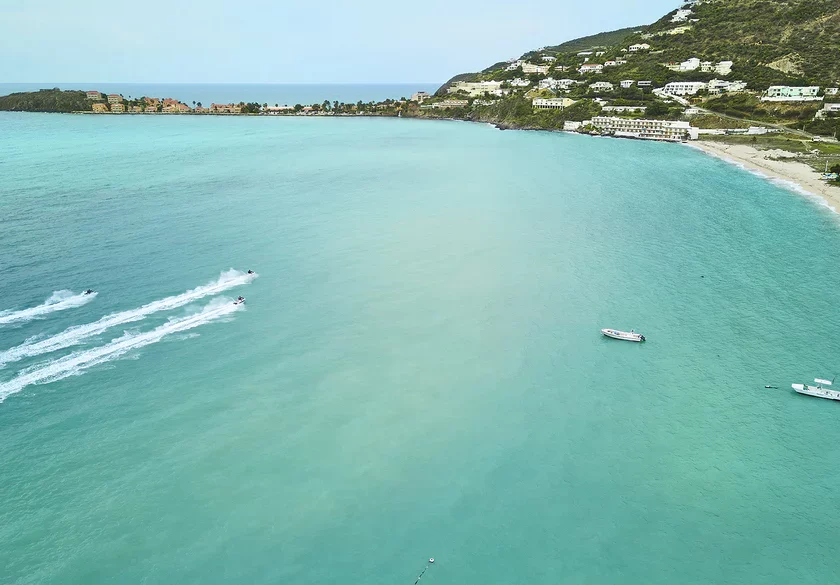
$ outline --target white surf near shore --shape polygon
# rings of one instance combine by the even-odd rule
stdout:
[[[96,292],[88,294],[81,293],[77,294],[69,290],[54,291],[45,302],[40,305],[26,309],[0,311],[0,325],[26,322],[37,318],[42,317],[54,312],[80,307],[93,300],[97,296]]]
[[[42,384],[56,381],[79,374],[94,366],[116,359],[133,350],[157,343],[167,336],[189,330],[233,314],[242,309],[244,305],[235,305],[232,299],[214,299],[198,313],[184,317],[173,318],[167,323],[147,332],[141,333],[128,333],[102,346],[86,350],[81,350],[49,362],[42,366],[31,368],[5,383],[0,383],[0,403],[10,396],[33,384]]]
[[[86,339],[100,334],[113,327],[141,320],[152,314],[178,308],[202,298],[224,292],[232,288],[252,282],[258,275],[254,273],[250,274],[232,269],[221,273],[217,280],[184,293],[155,301],[141,307],[105,316],[95,322],[71,327],[62,332],[48,338],[36,341],[27,341],[20,345],[0,352],[0,369],[9,363],[63,349],[80,343]]]

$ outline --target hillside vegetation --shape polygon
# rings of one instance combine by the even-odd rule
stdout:
[[[37,92],[15,93],[0,97],[0,111],[56,112],[91,111],[91,102],[87,99],[84,91],[64,91],[56,89],[43,89]]]
[[[535,61],[535,55],[553,55],[562,63],[576,68],[580,63],[575,58],[576,52],[598,48],[607,51],[599,60],[613,59],[622,55],[621,49],[636,43],[649,43],[652,51],[632,54],[628,65],[605,71],[597,80],[614,81],[624,78],[649,79],[660,85],[671,81],[692,80],[707,81],[715,76],[710,74],[674,72],[662,67],[663,62],[680,61],[693,57],[711,61],[731,60],[735,63],[728,79],[743,79],[752,90],[763,90],[775,84],[835,86],[840,84],[840,0],[707,0],[689,5],[693,12],[689,21],[676,23],[670,21],[676,10],[648,26],[626,28],[585,37],[524,54],[523,59]],[[497,63],[478,73],[461,74],[446,83],[444,89],[456,80],[473,81],[481,79],[500,80],[515,77],[505,72],[505,63]],[[681,34],[666,34],[681,27],[687,27]]]

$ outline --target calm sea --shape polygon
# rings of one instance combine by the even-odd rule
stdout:
[[[840,404],[795,395],[789,385],[840,370],[839,218],[813,200],[682,146],[495,129],[478,124],[389,119],[134,117],[0,113],[0,583],[15,584],[412,584],[425,568],[422,583],[585,584],[827,584],[838,580]],[[604,339],[599,327],[637,328],[649,339],[642,345]]]
[[[34,91],[56,87],[66,90],[97,90],[107,93],[118,93],[127,98],[152,97],[171,97],[189,104],[196,101],[208,107],[211,103],[252,102],[285,105],[320,103],[325,100],[349,103],[376,101],[406,97],[418,91],[435,92],[441,83],[387,84],[148,84],[126,83],[44,83],[0,83],[0,96],[18,92]]]

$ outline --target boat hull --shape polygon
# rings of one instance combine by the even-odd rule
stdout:
[[[645,341],[644,335],[633,332],[627,332],[610,329],[602,329],[601,332],[604,336],[620,340],[635,342],[640,342]]]
[[[840,391],[831,390],[819,387],[805,385],[803,384],[792,384],[792,388],[798,393],[804,395],[821,398],[838,401],[840,401]]]

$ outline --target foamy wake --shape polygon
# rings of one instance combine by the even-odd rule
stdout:
[[[24,322],[32,320],[46,315],[55,312],[79,307],[91,301],[96,297],[97,293],[92,293],[86,295],[82,293],[76,294],[68,290],[54,291],[45,302],[38,306],[20,310],[12,310],[0,311],[0,325]]]
[[[93,366],[114,360],[133,350],[159,342],[166,336],[192,329],[232,314],[241,309],[244,305],[234,305],[231,299],[214,299],[198,313],[184,317],[170,319],[169,322],[145,333],[128,333],[102,346],[86,350],[80,350],[42,365],[30,368],[9,381],[0,384],[0,404],[9,396],[18,393],[29,385],[49,383],[82,373]]]
[[[134,309],[108,315],[94,322],[71,327],[60,333],[40,341],[28,340],[18,346],[0,352],[0,369],[9,363],[55,351],[76,345],[89,338],[100,334],[113,327],[141,320],[155,313],[175,309],[205,297],[217,294],[238,286],[249,283],[258,276],[231,269],[225,272],[215,281],[188,291],[179,295],[164,298]]]

